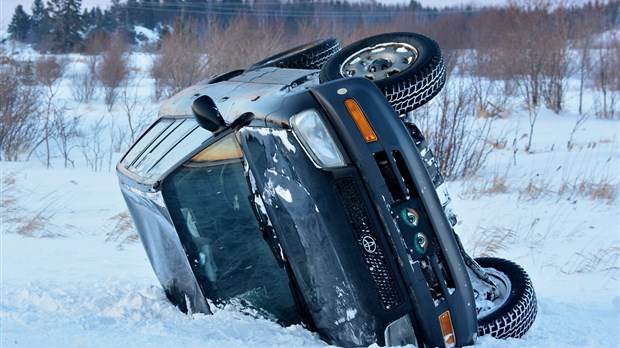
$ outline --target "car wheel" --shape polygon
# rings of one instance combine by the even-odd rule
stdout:
[[[389,33],[375,36],[364,39],[347,46],[332,56],[325,64],[320,73],[320,82],[326,82],[345,77],[360,76],[372,80],[379,87],[398,114],[403,115],[430,101],[441,89],[445,83],[445,67],[439,47],[435,41],[424,35],[413,33]]]
[[[484,269],[497,286],[495,299],[488,299],[485,293],[483,282],[475,277],[471,277],[475,295],[478,314],[478,336],[489,334],[493,337],[501,339],[508,338],[520,338],[527,332],[534,322],[537,312],[537,301],[532,283],[526,272],[517,264],[508,260],[488,257],[490,258],[475,258],[476,262]]]
[[[321,69],[327,60],[340,49],[339,41],[334,38],[326,38],[317,40],[298,46],[265,59],[252,65],[248,70],[253,70],[266,67],[274,67],[294,69]]]

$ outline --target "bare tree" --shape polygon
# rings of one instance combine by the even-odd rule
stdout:
[[[138,134],[146,127],[149,120],[153,118],[155,111],[143,100],[141,98],[137,87],[130,86],[128,79],[123,86],[121,97],[121,105],[129,130],[129,143],[125,145],[129,145],[135,141]],[[141,84],[138,80],[137,85]]]
[[[506,24],[511,22],[513,18],[508,16],[507,11],[496,9],[490,9],[471,19],[466,32],[470,33],[467,40],[471,49],[466,52],[466,57],[462,61],[459,67],[468,78],[472,79],[471,87],[473,91],[476,103],[476,113],[478,117],[492,118],[504,116],[509,110],[509,98],[515,94],[514,83],[508,76],[505,59],[505,54],[502,50],[504,46],[503,42],[507,39],[504,34]]]
[[[89,127],[88,132],[83,133],[80,139],[80,148],[88,167],[94,171],[100,171],[102,170],[105,157],[105,145],[103,142],[103,137],[106,127],[103,116]]]
[[[567,54],[568,36],[562,7],[554,13],[554,4],[552,0],[513,0],[508,10],[510,16],[505,18],[505,23],[501,28],[504,40],[499,40],[497,53],[503,63],[501,74],[507,79],[515,82],[518,94],[521,96],[528,115],[529,126],[528,142],[525,151],[531,151],[532,141],[536,122],[539,114],[541,103],[546,102],[549,107],[557,112],[561,111],[564,89],[564,84],[567,77],[568,61]]]
[[[592,8],[586,8],[583,15],[577,19],[575,26],[574,24],[573,35],[572,48],[579,54],[578,59],[579,91],[579,104],[578,108],[580,116],[584,114],[583,103],[584,88],[592,69],[592,56],[594,40],[594,35],[600,27],[604,19],[603,13]]]
[[[547,31],[548,41],[544,48],[545,48],[543,57],[544,61],[543,71],[544,81],[541,92],[545,106],[553,111],[557,114],[563,109],[564,93],[568,77],[572,74],[569,56],[569,24],[567,10],[561,6],[548,15],[548,26]]]
[[[540,103],[536,102],[537,100],[537,86],[530,84],[531,80],[529,81],[518,80],[517,84],[519,93],[523,98],[525,105],[525,110],[527,111],[529,126],[528,141],[524,151],[531,152],[532,143],[535,125],[540,111]]]
[[[110,138],[108,152],[108,171],[111,171],[113,167],[113,158],[114,154],[122,151],[127,148],[129,144],[127,134],[127,128],[122,126],[117,125],[116,118],[114,115],[109,122],[107,127]]]
[[[19,75],[20,70],[16,66],[7,64],[0,66],[0,161],[3,157],[8,160],[13,161],[18,160],[20,154],[28,150],[34,145],[41,135],[41,116],[39,108],[39,94],[34,87],[22,84],[21,80],[14,78]]]
[[[56,107],[55,102],[55,98],[58,92],[60,82],[65,70],[67,62],[63,59],[59,59],[53,56],[40,57],[35,64],[35,78],[43,87],[46,93],[45,97],[44,116],[43,137],[39,143],[35,148],[41,143],[45,143],[46,155],[46,164],[47,168],[51,168],[51,156],[50,141],[52,137],[54,110]]]
[[[209,56],[209,73],[213,75],[236,69],[245,69],[258,61],[289,48],[291,44],[296,44],[287,40],[287,32],[285,27],[281,24],[266,24],[260,25],[248,17],[240,17],[224,28],[213,26],[209,28],[208,48]],[[231,46],[231,42],[236,43]],[[304,42],[297,42],[301,44]]]
[[[70,78],[71,82],[70,88],[72,95],[76,101],[84,103],[90,102],[94,97],[96,93],[97,81],[96,69],[97,61],[97,56],[92,55],[87,57],[87,65],[86,69],[72,74]]]
[[[481,119],[476,118],[476,102],[474,93],[463,79],[449,81],[436,98],[428,104],[416,110],[410,115],[409,121],[416,123],[426,136],[440,165],[440,169],[446,178],[464,178],[475,174],[483,166],[490,151],[491,147],[487,139],[493,120],[489,118]]]
[[[335,17],[333,18],[328,18],[316,17],[300,20],[297,24],[297,34],[295,38],[300,44],[313,41],[319,38],[337,37],[342,40],[343,33],[339,30],[340,26]]]
[[[74,141],[83,136],[80,127],[81,120],[79,116],[69,116],[67,113],[67,108],[62,107],[60,108],[56,108],[53,122],[54,134],[53,138],[64,160],[64,167],[68,168],[69,163],[74,168],[75,166],[74,161],[70,158],[71,152],[79,145]]]
[[[105,101],[108,107],[108,111],[111,111],[118,95],[118,90],[126,79],[127,79],[130,71],[126,54],[127,50],[127,46],[123,38],[119,35],[115,35],[112,40],[107,50],[102,53],[102,58],[97,70],[97,76],[104,88]]]
[[[543,81],[544,59],[543,60],[544,46],[548,44],[547,39],[543,34],[545,30],[544,25],[546,18],[548,2],[535,0],[531,1],[525,0],[520,3],[515,1],[510,9],[513,22],[505,26],[513,26],[512,30],[504,29],[505,41],[498,52],[501,56],[501,60],[504,64],[504,75],[518,82],[522,96],[528,99],[524,101],[526,105],[540,106],[540,92]]]
[[[201,32],[198,28],[197,24],[193,22],[178,22],[173,31],[164,37],[161,42],[161,46],[157,56],[154,60],[151,70],[151,75],[155,80],[155,98],[159,99],[163,96],[168,97],[202,80],[206,77],[206,70],[208,59],[206,54],[207,50],[206,41],[197,34]],[[236,47],[238,43],[231,45]],[[231,41],[228,41],[229,46]]]
[[[609,41],[603,43],[601,47],[597,49],[595,58],[594,67],[592,71],[595,89],[600,94],[600,98],[595,98],[595,106],[597,110],[597,115],[602,118],[614,118],[616,113],[616,109],[620,96],[620,38],[616,37],[614,33]]]
[[[109,49],[112,41],[112,34],[106,31],[97,31],[89,33],[84,46],[84,53],[93,56],[99,56]]]

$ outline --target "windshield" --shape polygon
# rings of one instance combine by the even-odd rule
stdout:
[[[235,302],[258,309],[260,313],[287,325],[298,322],[295,306],[290,291],[286,272],[278,264],[267,243],[263,238],[249,199],[250,191],[245,174],[241,151],[234,136],[227,136],[199,153],[164,180],[162,190],[166,204],[196,277],[207,297],[217,302]]]

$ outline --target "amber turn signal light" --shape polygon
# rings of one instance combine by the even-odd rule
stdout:
[[[378,138],[360,107],[357,102],[353,99],[346,99],[344,103],[349,113],[355,122],[357,126],[364,138],[366,142],[372,142],[377,141]]]
[[[441,329],[443,335],[446,348],[456,347],[456,345],[453,326],[451,320],[450,311],[446,311],[440,315],[439,318]]]

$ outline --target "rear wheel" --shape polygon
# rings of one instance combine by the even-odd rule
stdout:
[[[327,60],[340,49],[338,39],[332,38],[326,38],[313,41],[293,48],[274,55],[252,65],[248,70],[253,70],[266,67],[273,67],[295,69],[321,69]]]
[[[370,79],[379,87],[398,114],[403,115],[426,103],[439,92],[445,83],[445,69],[442,56],[439,47],[435,41],[424,35],[413,33],[389,33],[375,36],[364,39],[347,46],[332,56],[321,70],[320,81],[325,82],[345,77],[361,76]]]
[[[496,286],[491,287],[472,273],[470,275],[474,292],[478,314],[478,332],[480,336],[489,334],[496,338],[520,338],[528,331],[535,319],[537,312],[537,301],[532,283],[525,270],[515,263],[504,259],[488,257],[474,259],[482,267]]]

